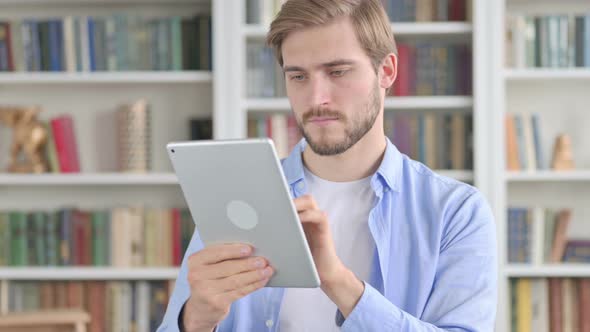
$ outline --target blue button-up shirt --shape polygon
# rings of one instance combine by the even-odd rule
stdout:
[[[497,299],[497,261],[495,225],[491,210],[480,192],[471,186],[436,174],[422,164],[400,153],[388,139],[387,146],[381,165],[371,179],[371,186],[377,197],[377,203],[370,213],[368,224],[377,249],[372,259],[371,279],[364,281],[364,292],[350,315],[344,320],[340,313],[325,319],[334,319],[343,331],[492,331],[494,327]],[[284,289],[278,288],[263,288],[233,303],[228,317],[219,324],[217,332],[280,331],[279,315]],[[185,255],[163,322],[158,331],[179,331],[178,321],[181,309],[191,294],[187,278],[187,257],[204,247],[196,231]],[[282,163],[283,169],[293,197],[298,197],[306,193],[302,156],[305,145],[303,139]]]

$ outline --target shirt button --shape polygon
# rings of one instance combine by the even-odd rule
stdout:
[[[297,185],[297,188],[301,190],[304,188],[304,184],[303,182],[299,182]]]
[[[265,323],[268,328],[271,328],[274,324],[273,320],[269,320],[271,319],[267,320],[266,321]]]

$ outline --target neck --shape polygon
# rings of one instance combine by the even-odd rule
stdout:
[[[368,177],[375,173],[381,163],[386,147],[386,141],[382,126],[374,126],[365,136],[354,145],[342,154],[330,156],[322,156],[317,154],[307,145],[303,153],[303,161],[306,167],[314,174],[325,180],[336,182],[345,182],[357,180]]]

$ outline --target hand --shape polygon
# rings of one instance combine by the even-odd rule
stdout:
[[[184,306],[183,323],[186,331],[212,331],[227,315],[233,302],[265,286],[274,272],[266,259],[259,257],[251,257],[253,248],[247,245],[239,244],[225,244],[207,247],[192,255],[188,259],[188,280],[191,291],[191,296]]]
[[[307,240],[309,246],[322,284],[334,278],[342,267],[342,263],[336,253],[335,247],[329,224],[327,213],[319,209],[316,202],[311,195],[305,195],[294,199],[294,203],[304,230]]]
[[[322,291],[337,305],[345,318],[349,315],[364,292],[364,284],[355,275],[355,274],[344,265],[337,255],[330,228],[328,217],[326,212],[320,210],[312,196],[305,195],[293,200],[301,222],[320,278]]]

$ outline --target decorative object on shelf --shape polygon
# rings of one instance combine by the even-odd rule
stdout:
[[[0,123],[12,129],[12,134],[13,138],[11,148],[9,165],[6,171],[16,173],[41,173],[46,172],[48,168],[44,153],[48,137],[47,128],[37,119],[37,115],[43,110],[37,107],[0,106]]]
[[[147,172],[151,170],[151,120],[149,106],[145,99],[141,99],[129,104],[120,106],[117,114],[119,162],[119,169],[123,172]]]
[[[552,167],[555,170],[569,170],[574,169],[574,165],[572,149],[572,145],[570,136],[566,134],[561,134],[556,138],[553,152]]]

